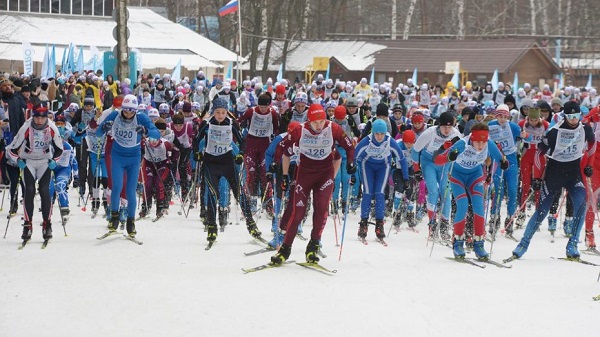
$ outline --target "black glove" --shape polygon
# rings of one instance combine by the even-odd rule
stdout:
[[[584,173],[586,177],[592,177],[593,173],[593,168],[590,166],[586,166],[584,169]]]
[[[346,169],[348,174],[352,174],[356,173],[357,167],[356,169],[356,165],[352,162],[348,162],[346,166]]]
[[[267,181],[269,181],[273,180],[273,173],[269,171],[267,171],[265,176],[266,176]]]
[[[286,174],[282,176],[281,187],[281,188],[283,191],[287,191],[289,187],[289,175]]]
[[[455,137],[451,139],[451,143],[454,144],[460,140],[460,137],[456,136]]]
[[[242,164],[244,160],[243,153],[242,154],[241,152],[236,155],[234,160],[237,165],[241,165]]]
[[[503,161],[502,159],[500,166],[502,170],[505,170],[509,168],[509,164],[508,160],[504,159]]]
[[[196,162],[201,162],[203,158],[203,153],[201,152],[196,152],[194,158]]]
[[[106,121],[103,125],[102,130],[105,132],[107,132],[111,130],[113,125],[113,121]]]
[[[79,181],[78,177],[74,177],[73,180],[73,188],[77,189],[79,186]]]
[[[355,185],[356,181],[356,177],[355,175],[351,175],[350,178],[350,182],[349,180],[350,185]]]
[[[270,166],[269,165],[269,170],[268,170],[269,172],[273,173],[277,172],[278,166],[278,164],[276,162],[272,162]]]
[[[414,173],[414,178],[417,180],[415,181],[419,181],[419,182],[423,180],[423,178],[422,171],[418,171]]]
[[[534,191],[539,191],[541,189],[542,185],[542,180],[538,178],[539,179],[533,179],[531,186]]]
[[[139,134],[146,134],[146,128],[144,126],[140,125],[139,124],[136,128],[136,132]]]
[[[458,155],[459,154],[457,150],[455,150],[451,151],[448,155],[448,160],[451,161],[455,161],[457,159]]]

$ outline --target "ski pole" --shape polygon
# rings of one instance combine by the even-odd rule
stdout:
[[[2,201],[2,202],[0,206],[0,212],[3,211],[3,205],[5,200],[5,196],[6,190],[8,186],[5,186],[4,190],[3,188]]]
[[[490,249],[490,253],[489,255],[491,259],[494,243],[495,242],[496,234],[499,228],[499,224],[498,223],[498,228],[496,228],[496,221],[500,221],[499,216],[500,218],[501,200],[502,190],[504,187],[504,178],[503,178],[505,170],[501,170],[501,173],[499,182],[498,186],[494,186],[494,189],[496,189],[496,194],[498,195],[495,195],[496,199],[495,205],[496,209],[494,220],[494,224],[491,225],[493,226],[492,239]]]
[[[22,177],[23,171],[24,170],[20,170],[20,173],[17,182],[16,187],[17,189],[11,199],[11,207],[12,209],[12,205],[16,203],[16,197],[18,193],[18,186],[20,185]],[[2,238],[6,238],[8,227],[9,229],[10,218],[11,220],[11,216],[10,213],[7,217],[7,224],[5,230],[4,237]]]
[[[341,259],[343,248],[344,239],[346,226],[348,217],[349,207],[349,197],[351,189],[352,188],[348,188],[345,201],[346,202],[345,209],[345,213],[344,220],[342,228],[342,232],[341,237],[339,254],[338,259],[338,261],[341,261]],[[348,184],[351,185],[348,187],[352,186],[352,184]]]
[[[443,199],[440,201],[441,207],[441,213],[443,213],[445,205],[445,202],[450,185],[450,179],[455,161],[452,161],[451,165],[450,163],[450,168],[448,172],[446,185],[445,187]],[[432,255],[433,249],[435,245],[435,240],[436,239],[432,240],[432,244],[429,257],[433,256]],[[441,231],[441,225],[440,224],[436,230]],[[433,234],[435,238],[435,233],[433,233]],[[450,216],[448,220],[451,218]],[[444,177],[444,175],[441,176]],[[436,206],[437,208],[437,203]]]

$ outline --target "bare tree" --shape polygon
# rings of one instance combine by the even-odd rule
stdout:
[[[417,0],[410,0],[410,2],[406,15],[405,23],[403,33],[403,39],[407,41],[410,31],[410,27],[412,18],[416,3]]]
[[[537,35],[536,26],[536,17],[535,13],[536,5],[535,0],[530,0],[530,14],[531,20],[530,18],[531,26],[531,35]]]
[[[465,33],[464,12],[464,0],[458,0],[456,1],[457,5],[457,13],[458,31],[457,38],[460,40],[464,39]]]

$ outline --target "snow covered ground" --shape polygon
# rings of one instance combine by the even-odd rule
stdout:
[[[172,206],[170,214],[156,223],[146,220],[137,221],[138,237],[144,244],[139,246],[118,236],[99,241],[95,238],[106,232],[106,222],[100,217],[90,220],[90,205],[85,213],[74,202],[71,206],[72,216],[67,226],[68,237],[63,236],[57,210],[53,216],[54,238],[45,250],[41,250],[41,227],[35,225],[32,241],[22,250],[18,250],[22,222],[17,215],[11,221],[6,239],[0,241],[0,336],[365,336],[598,336],[600,304],[591,299],[600,293],[599,268],[549,258],[563,256],[567,239],[561,236],[553,244],[545,228],[535,236],[529,251],[522,260],[514,261],[512,269],[503,269],[490,265],[483,269],[446,260],[452,254],[450,248],[436,245],[430,258],[431,244],[426,246],[426,227],[423,221],[418,227],[420,234],[404,231],[388,236],[386,248],[374,241],[374,228],[370,229],[368,247],[356,240],[358,215],[351,215],[348,220],[342,259],[338,258],[333,221],[329,221],[323,236],[324,251],[328,256],[321,264],[339,272],[332,277],[293,264],[244,275],[240,269],[268,263],[271,252],[246,258],[243,253],[262,248],[248,235],[244,224],[229,226],[210,251],[205,251],[206,239],[195,208],[187,218],[177,215],[178,205]],[[517,243],[502,237],[493,246],[493,259],[498,260],[509,257]],[[291,258],[303,262],[306,242],[296,239]],[[270,221],[262,219],[258,225],[270,240]],[[586,259],[600,264],[600,257],[582,255]],[[35,214],[34,224],[41,223],[40,214]],[[305,231],[307,236],[311,228],[309,219]],[[9,208],[5,202],[2,219]]]

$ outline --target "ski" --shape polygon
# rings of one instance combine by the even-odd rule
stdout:
[[[271,262],[269,262],[269,263],[250,268],[242,268],[243,273],[245,274],[262,270],[267,269],[280,267],[281,265],[274,264]],[[290,261],[285,261],[284,264],[296,263],[295,262],[294,260],[288,260]]]
[[[260,236],[258,237],[254,237],[253,235],[253,238],[263,243],[268,246],[269,245],[269,241],[268,241]]]
[[[301,234],[303,233],[297,233],[296,235],[296,239],[297,238],[301,240],[306,241],[309,239]]]
[[[515,260],[520,259],[517,256],[513,255],[510,257],[502,260],[502,263],[505,264]]]
[[[328,275],[332,275],[337,273],[337,270],[331,270],[323,266],[318,263],[312,262],[297,262],[296,264],[303,267],[317,271]]]
[[[208,245],[205,248],[206,251],[210,250],[216,242],[217,241],[209,241]]]
[[[264,253],[266,252],[275,251],[275,249],[271,247],[267,247],[265,248],[261,248],[261,249],[246,253],[243,254],[246,256],[252,256]]]
[[[412,227],[409,227],[401,230],[415,233],[419,233],[419,232],[416,228]]]
[[[381,244],[385,247],[388,247],[388,245],[384,240],[383,238],[379,239],[381,238],[377,238],[376,241],[377,242]]]
[[[489,260],[482,260],[471,258],[466,258],[466,259],[475,261],[476,262],[480,262],[490,264],[500,268],[504,268],[508,269],[512,268],[512,265],[506,265],[496,261],[488,259]]]
[[[519,241],[519,240],[515,238],[512,234],[506,234],[505,237],[518,243]]]
[[[93,212],[91,216],[91,219],[93,219],[97,216],[97,212]]]
[[[106,233],[99,237],[97,237],[97,240],[102,240],[110,236],[117,234],[123,234],[120,232],[114,231],[110,231]]]
[[[595,248],[589,248],[585,250],[580,251],[585,254],[590,255],[600,256],[600,251],[599,251]]]
[[[600,301],[600,295],[596,296],[592,298],[594,301]]]
[[[363,243],[364,245],[368,245],[368,241],[364,238],[360,238],[359,236],[359,241]]]
[[[44,240],[42,244],[41,249],[46,249],[47,246],[49,242],[49,239],[45,239],[47,240]]]
[[[446,259],[455,261],[455,262],[472,265],[473,266],[478,267],[482,269],[486,268],[486,265],[481,264],[477,263],[472,260],[464,258],[446,257]]]
[[[134,237],[127,235],[123,235],[126,239],[139,245],[143,245],[143,243],[144,242],[140,241]]]
[[[150,221],[155,222],[156,222],[162,218],[163,218],[163,216],[159,216],[159,217],[154,218]]]
[[[558,258],[552,257],[552,259],[563,260],[565,261],[576,262],[587,265],[596,266],[600,266],[600,264],[597,264],[589,261],[583,260],[580,258]]]
[[[18,250],[22,250],[26,245],[29,241],[30,240],[23,240],[23,241],[19,247],[18,246]]]

